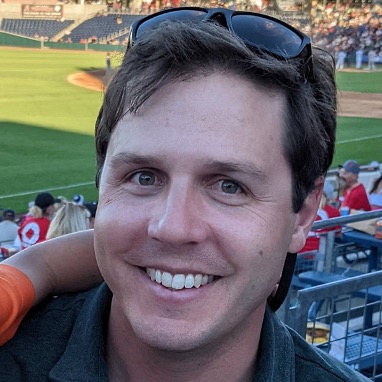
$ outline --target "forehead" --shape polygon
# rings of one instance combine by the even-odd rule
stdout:
[[[238,76],[218,74],[208,76],[187,81],[173,83],[162,88],[149,98],[134,115],[128,114],[120,121],[112,135],[108,150],[108,156],[128,151],[138,155],[153,155],[158,156],[175,155],[195,161],[204,158],[208,160],[237,160],[262,162],[283,160],[281,139],[284,120],[285,100],[283,95],[257,86]]]
[[[353,173],[345,170],[345,168],[341,168],[340,170],[340,174],[342,175],[346,175],[350,176],[351,175],[356,175]]]

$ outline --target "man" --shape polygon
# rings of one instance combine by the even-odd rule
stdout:
[[[295,253],[302,248],[317,211],[324,176],[331,162],[334,150],[336,93],[332,65],[318,55],[312,57],[309,38],[274,19],[249,13],[188,8],[171,10],[141,19],[132,29],[131,42],[120,69],[109,86],[96,125],[99,200],[94,231],[97,262],[106,283],[87,293],[57,298],[37,310],[24,321],[15,337],[0,350],[0,379],[6,381],[230,381],[368,381],[353,370],[317,351],[279,321],[275,313],[287,288]]]
[[[344,190],[343,200],[341,204],[341,211],[345,208],[349,210],[353,209],[356,210],[370,211],[371,207],[369,202],[367,193],[363,184],[358,181],[358,177],[360,170],[360,166],[356,161],[352,160],[348,160],[341,166],[339,174],[341,180],[342,180],[345,187]]]
[[[3,213],[3,220],[0,224],[0,245],[8,244],[12,245],[14,241],[17,236],[18,228],[19,228],[17,224],[15,222],[15,211],[11,209],[6,209]]]
[[[110,76],[111,72],[111,57],[109,51],[106,56],[106,74],[105,72],[106,77]]]

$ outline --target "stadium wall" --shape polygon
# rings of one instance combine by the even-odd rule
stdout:
[[[33,48],[37,48],[41,47],[41,42],[37,41],[37,40],[10,34],[8,33],[0,32],[0,46],[9,46],[18,47]]]
[[[70,4],[63,4],[63,18],[67,20],[77,20],[85,18],[89,18],[95,15],[99,12],[106,12],[107,8],[104,4],[98,5],[94,4],[90,5]],[[22,17],[21,4],[34,4],[39,1],[27,0],[10,0],[15,3],[0,3],[0,18],[4,18],[21,19]],[[52,3],[44,0],[44,4],[48,5]],[[56,0],[54,0],[53,4],[56,4]],[[38,2],[41,3],[41,0]]]
[[[38,40],[19,36],[4,32],[0,32],[0,46],[20,47],[27,48],[59,49],[64,50],[88,50],[104,52],[119,51],[123,51],[124,47],[119,45],[99,44],[90,44],[72,43],[46,42],[42,42]]]
[[[26,0],[28,1],[22,0],[5,0],[4,3],[9,4],[40,4],[49,5],[53,5],[57,4],[57,1],[53,0],[42,0],[44,1],[38,0]]]

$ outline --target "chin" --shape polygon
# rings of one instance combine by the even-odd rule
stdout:
[[[163,325],[152,325],[149,323],[143,323],[141,322],[137,325],[133,325],[133,330],[136,338],[150,348],[160,351],[183,353],[197,350],[205,346],[210,340],[209,336],[206,336],[204,332],[195,328],[190,328],[188,331],[185,323],[179,323]]]

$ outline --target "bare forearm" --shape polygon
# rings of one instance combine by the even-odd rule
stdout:
[[[89,288],[99,283],[102,279],[96,262],[94,253],[93,230],[88,230],[63,236],[32,246],[9,258],[3,263],[16,267],[27,275],[32,282],[35,290],[35,304],[40,301],[48,295],[63,292],[69,292],[81,290]]]

